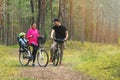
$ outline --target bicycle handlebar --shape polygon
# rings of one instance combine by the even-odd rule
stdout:
[[[57,42],[61,43],[67,41],[65,39],[53,38],[54,41]]]
[[[54,38],[54,40],[63,41],[65,41],[65,39]]]

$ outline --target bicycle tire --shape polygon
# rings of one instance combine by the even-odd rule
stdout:
[[[23,52],[19,51],[19,61],[22,66],[27,66],[29,64],[29,60],[27,56],[28,52],[27,51]],[[25,56],[26,56],[26,57],[25,58]]]
[[[53,55],[53,60],[52,61],[54,66],[57,66],[59,61],[59,56],[58,49]]]
[[[38,63],[40,67],[46,67],[48,64],[48,58],[49,60],[48,53],[44,50],[40,50],[39,52],[38,50],[37,59]]]

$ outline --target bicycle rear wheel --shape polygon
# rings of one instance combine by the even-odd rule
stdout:
[[[48,53],[44,50],[39,50],[38,54],[37,55],[37,59],[39,66],[44,67],[46,67],[48,63],[48,58],[49,60]]]
[[[23,52],[19,51],[19,61],[22,66],[27,66],[29,64],[28,53],[29,52],[24,51],[26,52]]]
[[[58,65],[59,59],[59,54],[58,50],[54,52],[56,53],[53,54],[53,59],[52,62],[53,60],[53,65],[56,66]]]

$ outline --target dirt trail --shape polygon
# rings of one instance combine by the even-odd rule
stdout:
[[[31,66],[31,62],[26,68],[21,70],[20,75],[20,77],[27,78],[29,78],[31,80],[95,80],[93,79],[87,75],[84,74],[79,72],[74,72],[76,71],[72,70],[72,65],[64,63],[61,65],[56,67],[51,64],[53,63],[50,63],[46,66],[48,67],[42,67],[38,66],[37,62],[35,67],[33,67]],[[13,54],[14,56],[16,53],[17,51],[18,53],[18,49],[10,51],[14,53]],[[15,56],[17,57],[18,55]]]
[[[21,71],[21,77],[25,77],[35,80],[94,80],[88,76],[85,75],[79,72],[76,72],[72,70],[70,65],[65,65],[65,64],[60,66],[54,67],[50,62],[47,67],[39,67],[38,65],[34,67],[29,67],[25,70]]]

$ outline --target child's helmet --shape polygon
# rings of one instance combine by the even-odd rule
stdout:
[[[22,32],[20,34],[19,32],[19,37],[22,37],[26,35],[24,34],[26,33]]]

